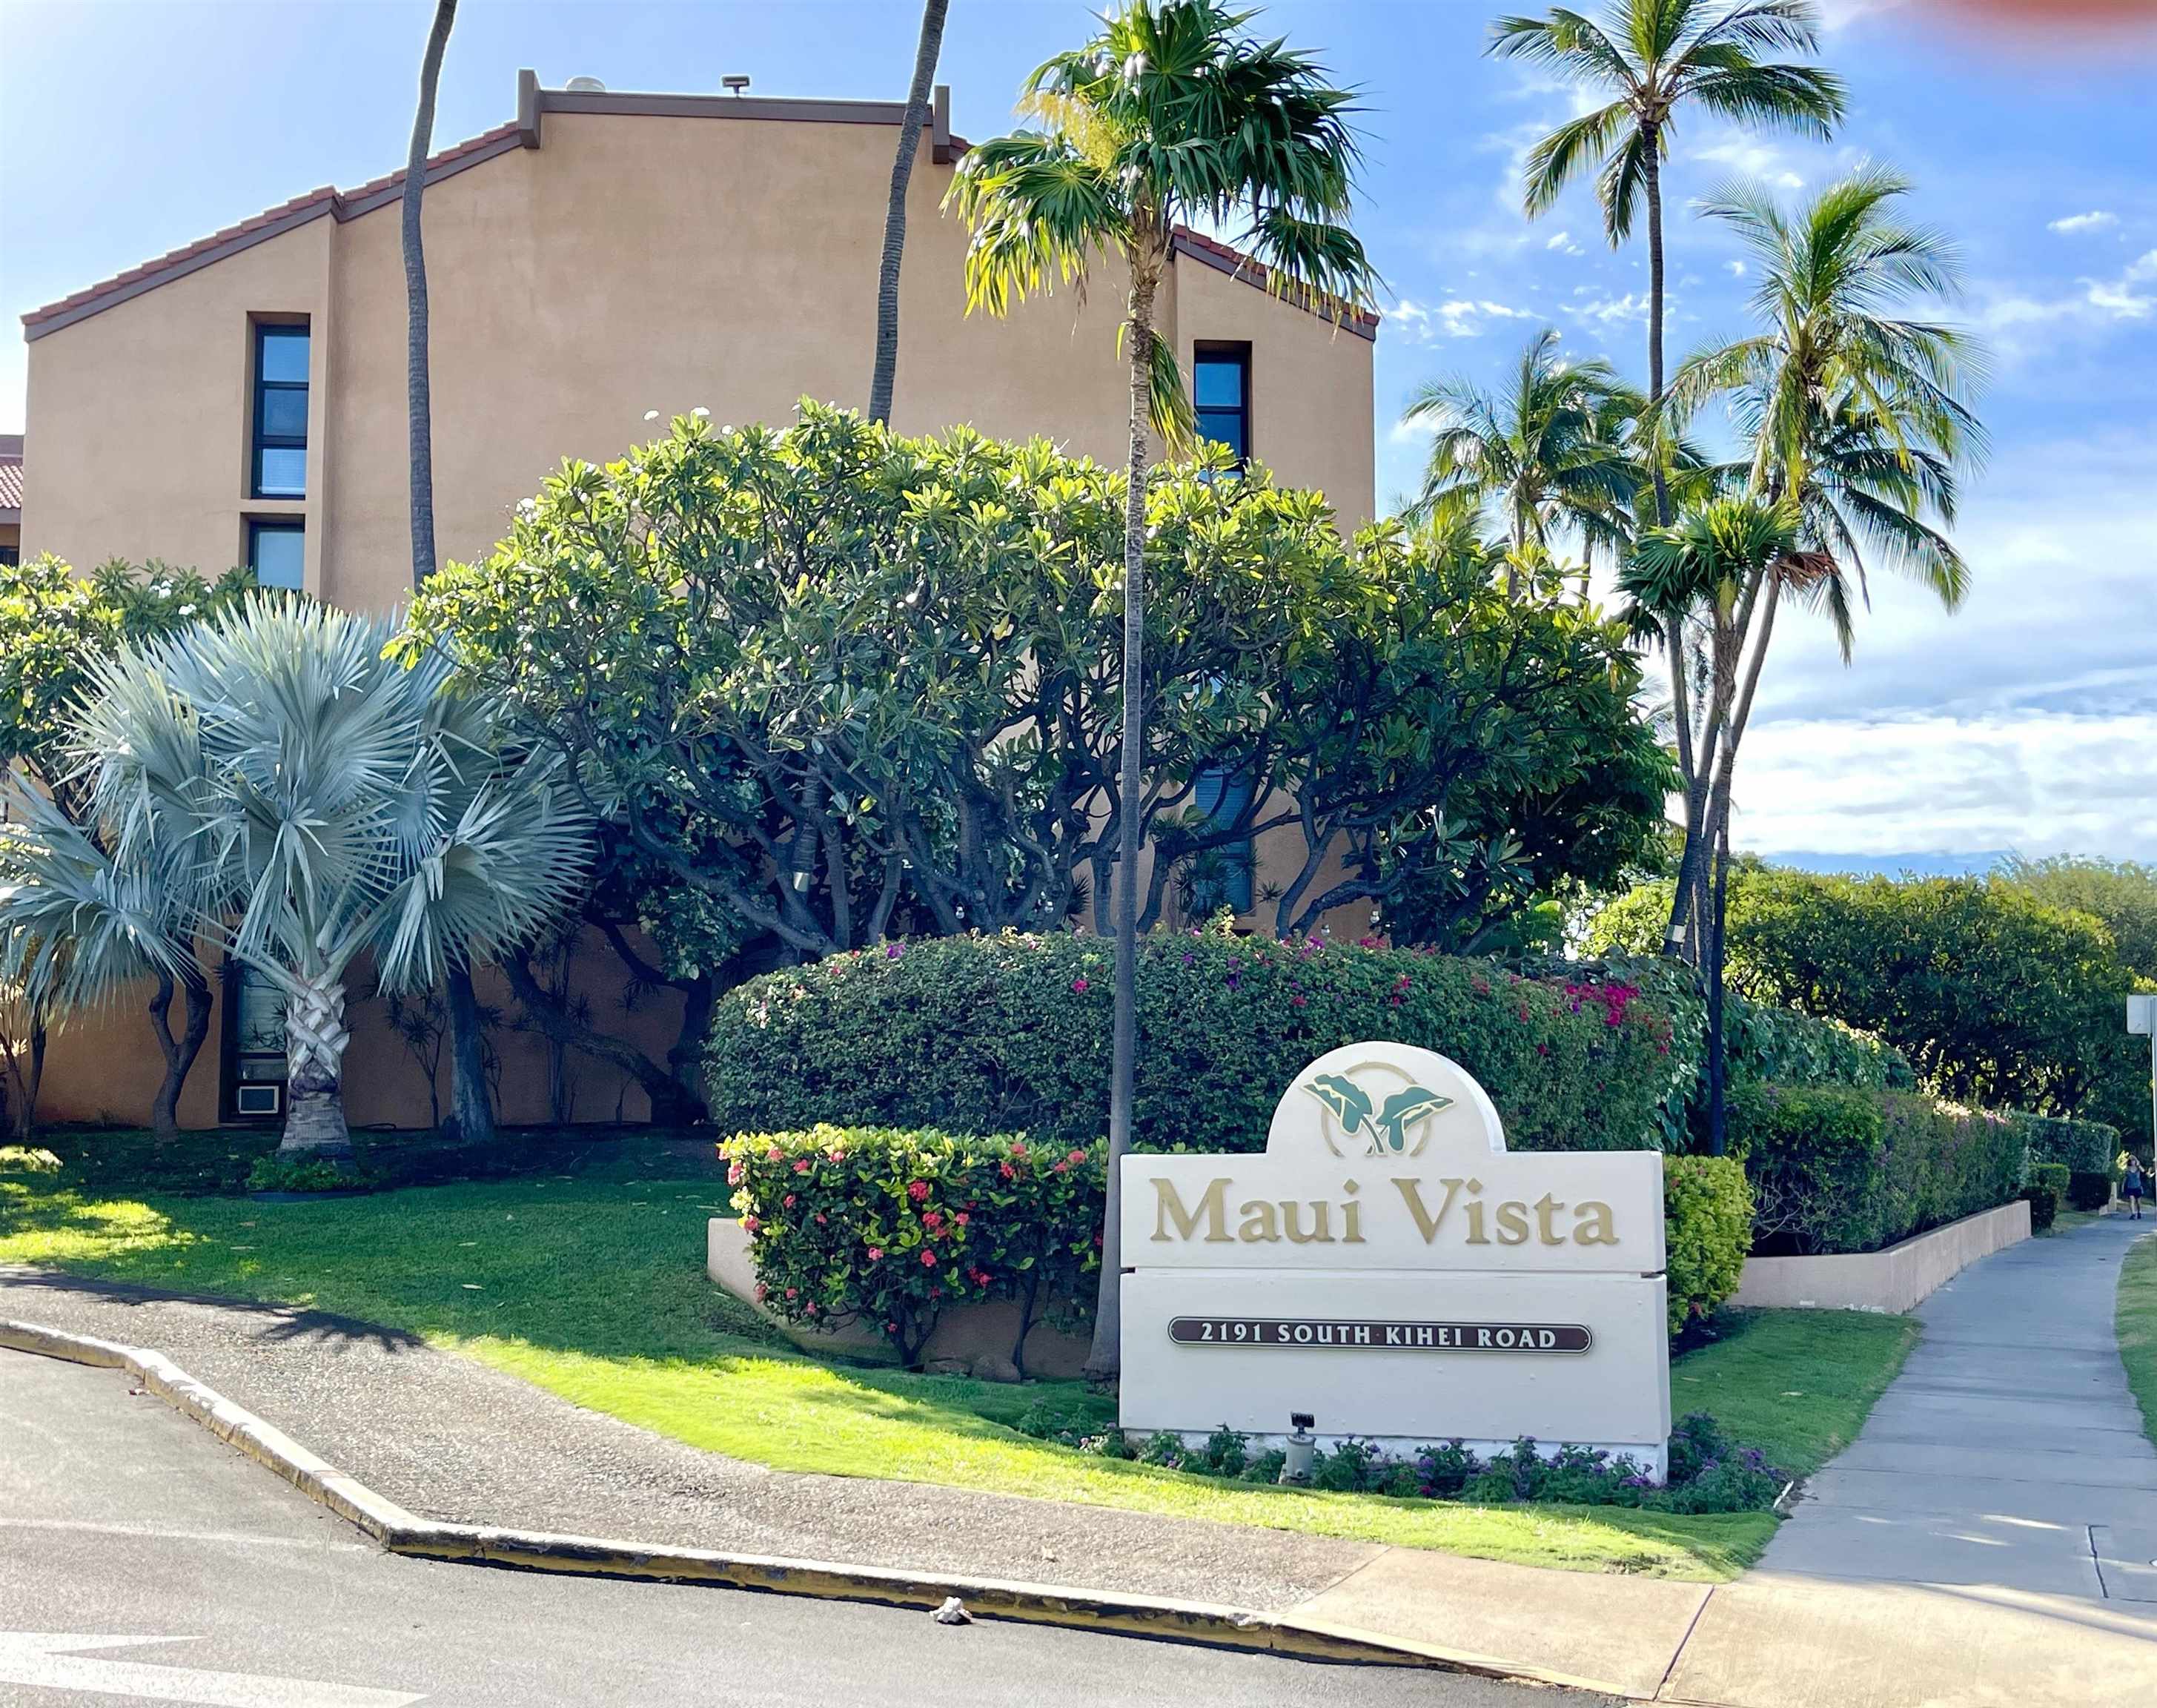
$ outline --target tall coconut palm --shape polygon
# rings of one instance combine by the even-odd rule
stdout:
[[[1846,659],[1852,646],[1855,605],[1865,599],[1868,558],[1920,581],[1953,611],[1968,590],[1968,568],[1944,530],[1954,519],[1959,468],[1983,450],[1983,435],[1969,399],[1985,365],[1982,350],[1954,327],[1897,312],[1912,296],[1953,296],[1961,286],[1955,250],[1938,233],[1900,218],[1908,183],[1892,170],[1868,166],[1828,188],[1792,215],[1755,187],[1722,190],[1703,208],[1732,226],[1752,252],[1760,278],[1750,306],[1763,325],[1756,335],[1689,358],[1672,380],[1670,406],[1676,416],[1722,398],[1754,447],[1743,476],[1749,504],[1770,507],[1787,538],[1746,558],[1722,543],[1723,559],[1750,566],[1715,583],[1712,600],[1677,572],[1685,561],[1668,542],[1645,545],[1634,558],[1633,592],[1667,630],[1710,610],[1707,687],[1691,738],[1697,764],[1686,779],[1689,836],[1673,899],[1673,929],[1690,918],[1716,1021],[1719,1016],[1723,924],[1721,895],[1735,764],[1784,596],[1792,594],[1828,611]],[[1719,1142],[1722,1108],[1719,1078],[1711,1083],[1711,1123]],[[1705,561],[1707,545],[1696,541],[1692,558]]]
[[[371,951],[385,993],[428,986],[451,964],[520,946],[574,903],[589,863],[589,829],[548,762],[517,754],[492,702],[447,692],[448,663],[425,655],[409,668],[384,658],[388,624],[319,606],[259,595],[235,613],[101,662],[72,735],[94,779],[94,810],[105,834],[96,845],[69,845],[72,825],[39,796],[18,796],[25,847],[12,857],[18,882],[0,902],[0,937],[41,945],[24,972],[77,1003],[96,1000],[129,975],[128,956],[103,948],[121,939],[153,964],[169,955],[172,913],[277,989],[286,1001],[288,1113],[282,1149],[333,1155],[348,1148],[342,1093],[346,979],[355,958]]]
[[[1135,1057],[1145,538],[1150,421],[1180,440],[1190,419],[1171,343],[1155,332],[1156,305],[1179,224],[1192,219],[1238,233],[1274,291],[1300,293],[1325,312],[1343,317],[1372,297],[1377,277],[1348,222],[1360,153],[1350,123],[1354,102],[1312,58],[1245,33],[1255,13],[1228,9],[1212,0],[1126,0],[1086,44],[1043,64],[1027,80],[1020,105],[1041,126],[974,146],[962,162],[948,199],[972,228],[966,267],[970,306],[996,314],[1059,282],[1083,290],[1090,267],[1106,253],[1121,260],[1128,284],[1122,341],[1130,389],[1125,551],[1120,776],[1116,800],[1119,849],[1110,1154],[1099,1300],[1089,1372],[1112,1375],[1118,1362],[1120,1160],[1130,1146]]]
[[[891,180],[878,279],[877,337],[868,412],[873,421],[888,424],[893,403],[898,340],[898,294],[906,224],[906,197],[929,102],[949,0],[924,0],[914,72]]]
[[[1434,429],[1418,513],[1455,494],[1502,523],[1511,553],[1517,558],[1532,546],[1548,550],[1556,531],[1576,533],[1585,560],[1601,550],[1616,553],[1629,538],[1640,466],[1631,440],[1644,402],[1601,358],[1571,363],[1559,352],[1557,332],[1547,328],[1526,346],[1511,383],[1496,396],[1462,377],[1428,383],[1413,395],[1403,419],[1430,422]]]
[[[456,11],[456,0],[439,0],[423,55],[418,98],[401,201],[402,244],[408,301],[408,431],[411,547],[414,589],[423,586],[436,567],[437,557],[432,495],[430,316],[422,234],[422,206],[440,69]],[[453,1123],[461,1136],[471,1141],[491,1137],[495,1123],[487,1078],[482,1016],[469,965],[453,962],[445,970],[445,995],[450,1021]]]
[[[1492,23],[1490,52],[1543,65],[1578,86],[1606,94],[1605,103],[1542,137],[1527,156],[1524,204],[1531,218],[1550,209],[1569,183],[1593,168],[1607,236],[1614,248],[1627,239],[1645,210],[1649,258],[1648,322],[1649,400],[1659,406],[1665,390],[1665,259],[1663,233],[1661,174],[1679,112],[1696,110],[1749,126],[1771,126],[1825,139],[1845,110],[1844,85],[1833,74],[1804,64],[1761,62],[1762,53],[1816,51],[1819,9],[1809,0],[1613,0],[1596,22],[1570,8],[1555,8],[1542,17],[1508,16]],[[1681,774],[1690,786],[1699,768],[1689,739],[1692,718],[1680,629],[1665,630]],[[1662,458],[1651,455],[1655,522],[1667,526],[1673,511]],[[1688,854],[1702,831],[1689,820],[1686,827]]]

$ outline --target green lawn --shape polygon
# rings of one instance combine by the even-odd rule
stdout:
[[[705,1220],[724,1205],[723,1189],[672,1148],[617,1142],[592,1145],[562,1174],[407,1190],[337,1201],[272,1204],[244,1199],[119,1193],[70,1166],[60,1173],[0,1167],[0,1259],[157,1285],[308,1305],[415,1332],[573,1400],[699,1447],[789,1470],[869,1475],[1365,1539],[1543,1566],[1720,1581],[1756,1559],[1778,1520],[1765,1514],[1681,1516],[1606,1508],[1484,1507],[1224,1484],[1092,1456],[1022,1436],[1008,1426],[1038,1397],[1074,1408],[1091,1398],[1077,1383],[1006,1386],[810,1358],[776,1342],[751,1312],[709,1284],[702,1271]],[[1732,1317],[1722,1339],[1683,1356],[1672,1368],[1676,1411],[1712,1410],[1737,1434],[1798,1474],[1810,1472],[1851,1437],[1917,1333],[1907,1319],[1779,1311]]]
[[[2121,1356],[2142,1414],[2146,1435],[2157,1444],[2157,1237],[2144,1235],[2132,1246],[2124,1264],[2116,1302],[2116,1331]]]

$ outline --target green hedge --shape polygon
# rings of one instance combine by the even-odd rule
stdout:
[[[2101,1121],[2054,1117],[2017,1112],[2011,1118],[2023,1132],[2032,1160],[2061,1164],[2072,1172],[2109,1173],[2123,1146],[2119,1129]]]
[[[719,1146],[759,1276],[759,1299],[792,1321],[822,1327],[859,1323],[886,1335],[909,1366],[914,1365],[945,1309],[995,1299],[1014,1300],[1021,1311],[1012,1361],[1023,1372],[1026,1335],[1040,1312],[1052,1304],[1081,1300],[1099,1267],[1099,1237],[1104,1198],[1105,1147],[1041,1147],[1018,1135],[960,1136],[941,1132],[822,1125],[802,1131],[739,1134]]]
[[[1752,1241],[1754,1199],[1742,1164],[1730,1157],[1672,1156],[1665,1158],[1664,1174],[1669,1331],[1675,1337],[1689,1321],[1707,1315],[1737,1290]]]
[[[2073,1170],[2070,1172],[2066,1191],[2067,1202],[2072,1209],[2087,1212],[2103,1209],[2111,1200],[2114,1181],[2113,1172],[2108,1168],[2099,1170]]]
[[[1318,1055],[1347,1042],[1381,1037],[1437,1049],[1460,1063],[1490,1090],[1515,1150],[1619,1150],[1655,1144],[1657,1107],[1671,1078],[1670,1022],[1621,981],[1525,980],[1485,963],[1415,951],[1238,939],[1213,931],[1146,938],[1139,965],[1140,1037],[1134,1125],[1140,1149],[1262,1150],[1274,1105],[1296,1073]],[[933,1128],[959,1133],[1027,1132],[1051,1148],[1090,1145],[1105,1132],[1110,1058],[1112,945],[1096,937],[1009,933],[891,944],[765,975],[739,986],[718,1005],[706,1070],[711,1118],[724,1130],[784,1131],[821,1123]]]
[[[2032,1232],[2041,1232],[2053,1225],[2067,1191],[2070,1174],[2064,1164],[2035,1161],[2029,1167],[2029,1181],[2021,1196],[2031,1205]]]
[[[1754,1249],[1815,1253],[1869,1251],[2014,1199],[2021,1187],[2026,1152],[2021,1128],[2012,1119],[1941,1104],[1919,1094],[1830,1087],[1789,1087],[1763,1081],[1736,1087],[1730,1103],[1731,1151],[1743,1158],[1756,1196]]]
[[[1916,1074],[1902,1052],[1874,1037],[1834,1021],[1751,1001],[1733,991],[1725,993],[1724,1052],[1728,1083],[1768,1080],[1788,1085],[1843,1086],[1871,1090],[1911,1089],[1916,1086]],[[1595,975],[1635,986],[1671,1021],[1673,1042],[1672,1070],[1657,1113],[1661,1147],[1673,1152],[1703,1148],[1707,1129],[1707,1010],[1691,970],[1662,957],[1614,955],[1575,965],[1571,976]],[[1534,969],[1548,975],[1565,964],[1545,961]]]

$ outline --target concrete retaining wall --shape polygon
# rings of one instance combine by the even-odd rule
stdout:
[[[2020,1200],[1944,1226],[1876,1253],[1797,1257],[1753,1257],[1747,1260],[1739,1289],[1730,1303],[1738,1307],[1837,1309],[1897,1314],[1908,1311],[1973,1262],[2030,1237],[2030,1206]]]
[[[882,1335],[859,1326],[826,1330],[811,1330],[786,1320],[758,1304],[755,1294],[757,1279],[748,1237],[736,1219],[712,1217],[708,1225],[708,1275],[720,1287],[756,1308],[790,1340],[809,1350],[870,1357],[888,1356],[890,1343]],[[960,1363],[970,1367],[978,1358],[1010,1359],[1018,1326],[1017,1306],[1007,1300],[961,1306],[944,1313],[924,1352],[924,1365]],[[1081,1375],[1089,1347],[1087,1340],[1062,1333],[1037,1320],[1027,1337],[1026,1374],[1065,1379]]]

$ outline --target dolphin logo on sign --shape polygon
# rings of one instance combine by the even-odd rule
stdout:
[[[1324,1137],[1336,1155],[1343,1154],[1335,1135],[1336,1128],[1342,1140],[1351,1140],[1360,1133],[1367,1136],[1367,1157],[1402,1157],[1419,1155],[1425,1140],[1419,1136],[1411,1149],[1408,1133],[1452,1104],[1452,1098],[1409,1080],[1396,1068],[1382,1062],[1365,1062],[1341,1072],[1318,1074],[1303,1088],[1325,1108],[1330,1119],[1325,1124]],[[1373,1088],[1384,1092],[1382,1102],[1374,1101],[1373,1093],[1357,1081],[1356,1075],[1369,1078],[1383,1075],[1401,1082],[1396,1088]]]

